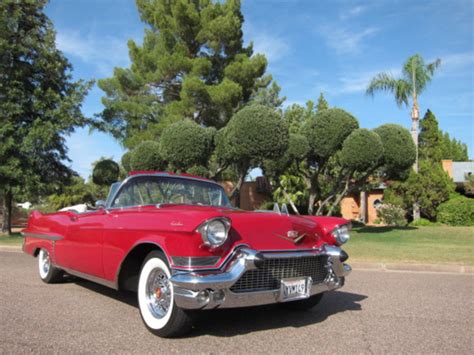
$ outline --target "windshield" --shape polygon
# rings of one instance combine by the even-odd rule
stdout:
[[[112,202],[110,207],[114,208],[123,207],[163,204],[176,204],[201,205],[227,207],[231,206],[223,188],[213,183],[186,178],[155,176],[140,176],[129,180],[120,190]]]

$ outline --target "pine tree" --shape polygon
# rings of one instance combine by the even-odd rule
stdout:
[[[428,109],[420,123],[421,130],[419,136],[419,159],[429,160],[433,162],[440,162],[442,158],[442,134],[438,126],[438,122],[434,114]]]
[[[47,0],[3,0],[0,4],[0,162],[0,190],[3,194],[4,202],[4,218],[2,232],[11,232],[11,213],[14,194],[19,193],[25,195],[32,191],[36,194],[46,191],[53,186],[66,180],[72,175],[72,171],[64,164],[68,159],[64,136],[73,132],[75,127],[83,125],[85,121],[79,107],[91,84],[71,81],[71,65],[55,45],[55,33],[51,22],[43,12]]]
[[[262,79],[266,69],[267,61],[263,55],[253,55],[252,45],[244,48],[242,30],[243,16],[240,9],[240,0],[215,1],[211,0],[137,0],[138,11],[142,20],[147,26],[142,46],[130,40],[128,44],[131,62],[130,68],[116,68],[113,77],[99,81],[99,86],[105,93],[103,100],[105,110],[97,116],[96,127],[112,134],[127,147],[132,148],[143,140],[155,139],[169,124],[184,118],[189,118],[202,125],[220,127],[224,126],[236,110],[250,100],[251,96],[259,87],[269,85],[268,81]]]
[[[329,108],[329,105],[322,92],[321,91],[319,98],[318,97],[317,107],[317,111],[321,111]]]

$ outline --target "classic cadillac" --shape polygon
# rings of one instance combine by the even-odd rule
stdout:
[[[325,292],[342,286],[351,269],[345,262],[349,256],[339,247],[349,240],[350,223],[340,218],[289,215],[286,209],[271,211],[243,211],[232,207],[222,187],[213,181],[194,176],[157,172],[133,172],[123,182],[112,184],[107,201],[97,201],[95,210],[82,212],[66,211],[49,214],[33,211],[24,232],[23,252],[38,257],[39,277],[48,284],[61,281],[65,273],[89,280],[115,289],[136,291],[140,314],[145,325],[151,332],[162,337],[171,337],[184,334],[192,327],[192,311],[234,307],[243,307],[277,303],[296,309],[306,309],[317,305]]]

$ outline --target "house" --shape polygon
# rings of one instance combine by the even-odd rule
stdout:
[[[356,220],[370,225],[375,224],[377,217],[377,207],[382,203],[383,197],[383,192],[386,187],[383,183],[377,187],[367,192],[361,192],[357,194],[351,194],[342,199],[340,206],[341,210],[341,214],[345,219]],[[453,180],[456,185],[456,189],[460,192],[464,192],[464,182],[468,179],[466,178],[474,173],[474,161],[466,162],[454,162],[451,160],[442,160],[442,166],[444,170]]]

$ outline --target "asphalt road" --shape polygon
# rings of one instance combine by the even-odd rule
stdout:
[[[473,353],[474,349],[474,275],[365,271],[353,271],[343,289],[328,293],[318,307],[308,312],[287,311],[276,306],[203,312],[191,336],[179,339],[161,339],[150,334],[141,323],[134,294],[120,293],[86,281],[75,280],[55,285],[47,285],[40,281],[37,271],[36,259],[17,252],[0,252],[0,353],[49,352],[88,353],[164,353],[168,352],[195,353],[251,352],[262,353]]]

